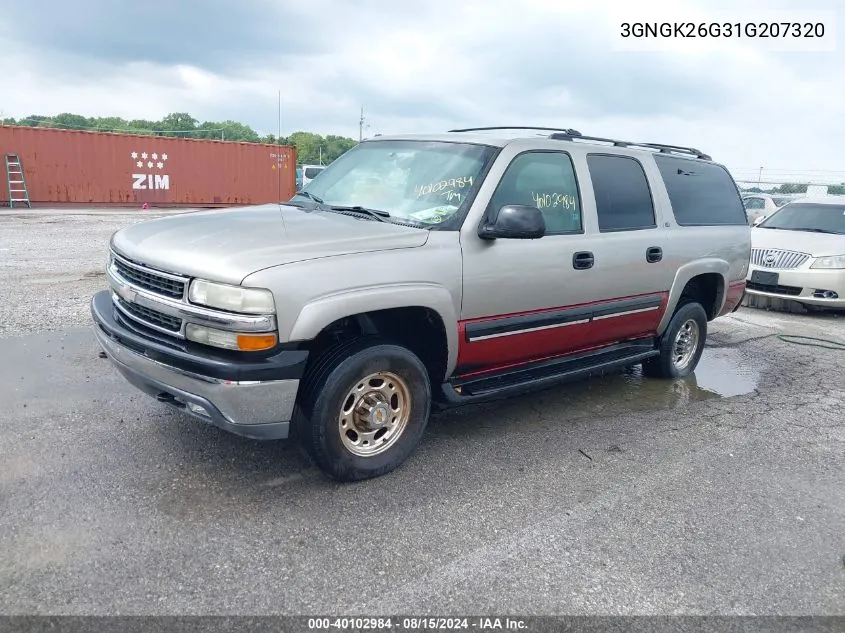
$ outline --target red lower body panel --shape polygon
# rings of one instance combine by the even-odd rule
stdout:
[[[461,375],[477,374],[504,369],[524,363],[588,350],[655,334],[666,309],[669,293],[654,293],[591,303],[553,308],[536,311],[472,319],[459,322],[459,348],[457,373]]]
[[[728,288],[725,304],[719,316],[723,316],[730,313],[738,306],[741,301],[746,288],[746,283],[745,279],[740,281],[732,282]]]

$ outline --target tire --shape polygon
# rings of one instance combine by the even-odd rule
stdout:
[[[349,482],[381,476],[397,468],[417,446],[427,425],[431,406],[431,388],[428,373],[422,361],[407,348],[373,338],[365,338],[343,343],[324,352],[305,375],[294,415],[294,435],[323,472],[335,480]]]
[[[694,371],[702,355],[706,339],[708,322],[706,312],[700,303],[693,301],[685,301],[676,311],[658,345],[660,355],[647,360],[642,364],[644,374],[650,377],[668,379],[677,379],[686,377]],[[688,343],[676,349],[676,344],[681,336],[682,327],[686,335]]]

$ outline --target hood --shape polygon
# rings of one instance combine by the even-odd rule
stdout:
[[[769,229],[754,227],[751,231],[752,247],[764,249],[780,249],[810,254],[814,257],[845,254],[845,235],[839,235],[787,230]]]
[[[248,275],[264,268],[311,259],[342,255],[423,246],[429,237],[429,230],[358,218],[331,212],[307,212],[300,208],[275,204],[187,213],[144,221],[121,229],[112,238],[112,245],[116,251],[137,262],[161,270],[228,283],[238,284]]]

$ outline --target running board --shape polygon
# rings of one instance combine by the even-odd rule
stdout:
[[[456,405],[502,398],[572,380],[576,380],[634,364],[659,355],[656,339],[651,337],[578,354],[525,364],[511,369],[473,378],[455,377],[442,385],[443,396],[448,404]]]

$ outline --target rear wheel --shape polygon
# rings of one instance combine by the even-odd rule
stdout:
[[[304,379],[296,414],[295,431],[298,439],[325,473],[340,481],[353,481],[384,475],[399,466],[417,446],[427,424],[431,402],[431,390],[427,371],[421,360],[407,348],[377,340],[360,339],[339,345],[321,355]]]
[[[643,363],[643,370],[646,375],[652,377],[671,379],[683,378],[694,371],[703,352],[707,331],[707,314],[699,302],[689,301],[681,305],[676,311],[659,343],[659,356],[649,359]]]

